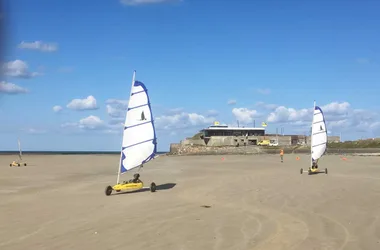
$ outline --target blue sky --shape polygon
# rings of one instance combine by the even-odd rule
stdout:
[[[380,86],[380,2],[367,0],[303,1],[269,1],[138,0],[50,1],[11,0],[5,7],[4,14],[7,26],[7,36],[0,89],[0,150],[17,150],[17,138],[21,139],[24,150],[119,150],[121,143],[121,128],[133,70],[137,70],[137,80],[144,82],[149,90],[157,129],[159,150],[169,150],[169,142],[177,142],[216,121],[235,126],[238,119],[241,125],[251,126],[267,120],[269,132],[275,132],[276,128],[285,127],[285,133],[306,133],[310,125],[313,100],[325,110],[329,134],[342,134],[344,140],[380,136],[379,100]]]

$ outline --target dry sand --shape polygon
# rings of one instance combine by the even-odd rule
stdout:
[[[147,187],[152,180],[157,183],[159,189],[156,193],[140,192],[105,196],[104,190],[107,185],[115,183],[119,155],[74,155],[24,156],[30,166],[10,168],[9,163],[14,157],[0,155],[0,249],[52,249],[84,249],[133,249],[137,250],[150,249],[196,250],[229,249],[297,249],[301,250],[320,249],[361,249],[380,250],[380,157],[349,157],[345,162],[337,156],[325,156],[320,163],[321,167],[329,167],[329,174],[300,175],[299,168],[308,166],[308,155],[300,155],[301,159],[297,162],[296,155],[285,155],[285,163],[280,163],[278,155],[246,156],[226,156],[224,161],[218,156],[160,157],[145,166],[141,173]],[[133,176],[132,172],[123,176],[127,180]],[[212,206],[206,209],[203,205]]]

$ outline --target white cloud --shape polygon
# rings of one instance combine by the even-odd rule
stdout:
[[[15,84],[6,82],[5,81],[1,81],[0,84],[0,93],[11,94],[16,94],[27,93],[28,91],[28,90]]]
[[[18,60],[11,61],[3,64],[2,69],[4,75],[14,77],[25,78],[25,79],[34,77],[38,75],[40,75],[40,73],[34,72],[30,72],[27,63],[21,60],[17,59]]]
[[[29,129],[24,129],[22,130],[30,134],[43,134],[47,133],[47,130],[41,129],[31,128],[27,128]]]
[[[107,107],[106,105],[107,114],[112,117],[116,118],[120,118],[125,116],[127,108],[128,108],[128,100],[113,99],[109,99],[106,101]]]
[[[159,129],[171,130],[172,129],[181,129],[194,127],[194,128],[199,126],[210,125],[215,121],[214,117],[205,116],[200,114],[194,113],[180,112],[180,113],[172,115],[164,115],[156,117],[155,120],[156,127]]]
[[[237,101],[233,99],[229,99],[231,100],[228,100],[227,104],[230,105],[234,105],[238,102]]]
[[[380,135],[380,123],[379,114],[380,113],[362,109],[355,109],[351,107],[350,103],[346,102],[334,102],[320,106],[324,114],[328,131],[337,134],[341,132],[345,132],[352,136],[356,133],[367,133],[368,135]],[[308,131],[310,127],[312,119],[312,108],[297,109],[281,106],[276,108],[273,112],[270,112],[267,118],[268,126],[272,124],[287,124],[289,129],[288,131]]]
[[[175,131],[171,131],[169,135],[172,136],[176,136],[177,134],[177,132]]]
[[[106,105],[107,114],[112,117],[119,118],[117,117],[122,117],[124,114],[123,110],[113,107],[112,106],[108,104],[109,105]]]
[[[123,5],[133,6],[147,4],[157,4],[161,3],[176,2],[183,1],[181,0],[120,0],[120,3],[125,4]]]
[[[269,122],[274,123],[295,122],[305,121],[306,120],[310,117],[311,120],[312,112],[311,114],[312,109],[303,109],[297,110],[293,108],[287,108],[284,106],[279,106],[272,112],[268,115],[267,120]]]
[[[108,99],[107,101],[106,99],[106,104],[116,105],[119,108],[127,109],[128,108],[128,104],[129,100],[115,99]]]
[[[75,110],[93,110],[98,109],[97,104],[97,102],[94,96],[91,95],[84,99],[73,99],[68,105],[67,103],[67,108]]]
[[[271,90],[269,89],[257,89],[257,92],[264,95],[267,95],[271,93]]]
[[[324,112],[325,114],[327,125],[328,128],[336,131],[365,132],[370,132],[370,133],[378,131],[377,129],[377,125],[379,122],[379,113],[367,110],[359,109],[349,109],[344,115],[341,110],[339,114],[334,115],[333,113]],[[323,111],[323,106],[322,109]]]
[[[348,112],[350,108],[350,104],[347,102],[340,103],[336,102],[333,102],[331,103],[323,106],[320,108],[324,111],[322,112],[327,112],[337,114],[344,114]]]
[[[79,123],[79,127],[85,129],[97,129],[104,128],[105,126],[105,122],[98,117],[96,116],[91,115],[87,117],[80,120]]]
[[[206,114],[206,115],[210,117],[211,115],[211,117],[215,117],[219,115],[219,112],[216,110],[215,110],[211,109],[213,110],[208,110]]]
[[[109,125],[114,126],[112,125],[117,125],[124,126],[125,118],[114,118],[108,121]]]
[[[165,111],[165,115],[174,115],[182,112],[185,110],[181,107],[177,108],[173,108]]]
[[[65,128],[78,127],[78,123],[74,122],[67,122],[60,125],[62,126],[60,127]]]
[[[255,105],[256,107],[261,108],[267,110],[273,111],[280,105],[274,104],[269,104],[262,102],[257,102]]]
[[[233,107],[232,112],[235,117],[239,122],[239,123],[243,123],[247,124],[252,123],[255,117],[259,117],[259,115],[257,111],[255,110],[251,110],[247,108],[234,108]]]
[[[61,111],[63,108],[61,106],[57,105],[53,107],[53,111],[57,113]]]
[[[61,127],[66,128],[78,128],[84,130],[101,130],[106,129],[108,128],[105,122],[98,117],[93,115],[91,115],[87,117],[79,120],[79,122],[70,122],[62,124]]]
[[[58,45],[55,43],[44,43],[41,41],[30,42],[26,42],[22,41],[18,46],[18,48],[23,49],[38,50],[44,52],[53,52],[57,50],[58,50]]]
[[[374,131],[376,134],[377,132],[379,136],[380,132],[380,121],[376,121],[378,122],[374,122],[370,125],[370,129]]]

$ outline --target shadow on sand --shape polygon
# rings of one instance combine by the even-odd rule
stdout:
[[[308,173],[308,175],[312,175],[325,174],[325,172],[315,172],[311,173]]]
[[[171,189],[175,187],[176,185],[176,183],[168,183],[164,184],[156,185],[156,192],[158,191]],[[143,187],[143,188],[138,190],[132,191],[127,191],[123,192],[123,191],[117,193],[111,194],[114,195],[129,194],[150,191],[150,188],[148,187]]]

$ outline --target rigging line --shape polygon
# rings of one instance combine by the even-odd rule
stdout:
[[[141,171],[139,170],[143,168],[143,164],[141,164],[138,169],[137,172],[138,173]]]

